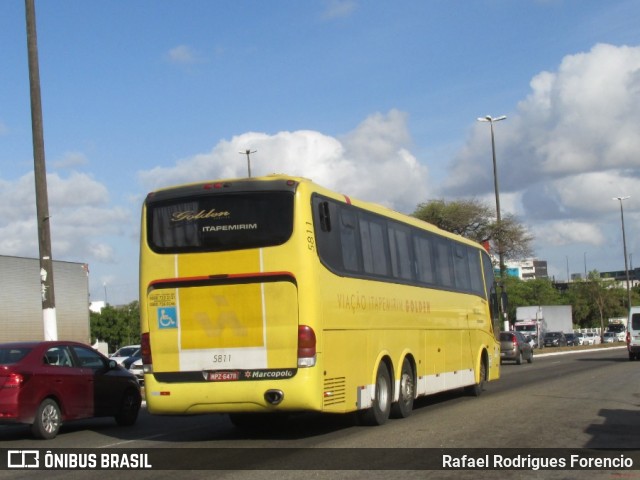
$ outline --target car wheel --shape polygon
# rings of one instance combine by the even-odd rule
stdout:
[[[527,359],[527,363],[531,364],[533,360],[533,350],[531,350],[531,351],[528,358]]]
[[[523,358],[522,353],[522,352],[520,351],[516,360],[516,364],[521,366]]]
[[[38,407],[34,421],[31,427],[32,433],[37,439],[53,439],[58,434],[62,421],[60,408],[55,400],[48,398],[43,401]]]
[[[415,396],[415,384],[414,380],[413,369],[409,360],[406,357],[403,362],[400,380],[399,391],[399,398],[397,403],[392,404],[391,413],[394,418],[405,418],[411,415]]]
[[[381,361],[376,375],[375,392],[375,396],[372,407],[366,410],[359,411],[359,420],[364,425],[374,426],[384,424],[389,417],[391,408],[392,388],[390,376],[388,369],[385,363]]]
[[[123,426],[130,426],[135,424],[140,408],[141,402],[141,398],[138,392],[132,389],[130,389],[125,392],[121,402],[120,411],[115,415],[115,419],[118,425]]]

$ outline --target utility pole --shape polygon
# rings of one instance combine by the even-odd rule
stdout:
[[[27,35],[28,59],[31,107],[35,188],[39,250],[41,290],[42,300],[44,335],[44,340],[57,340],[57,323],[55,305],[53,263],[51,251],[50,218],[48,210],[48,200],[45,159],[39,68],[34,0],[25,0]]]

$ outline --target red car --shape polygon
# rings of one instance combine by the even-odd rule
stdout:
[[[29,342],[0,344],[0,423],[15,423],[30,424],[33,436],[43,439],[50,439],[56,436],[63,422],[76,419],[95,417],[113,416],[119,425],[132,425],[136,422],[141,404],[140,387],[135,376],[89,346],[80,343],[63,341]]]

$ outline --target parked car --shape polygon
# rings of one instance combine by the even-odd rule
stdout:
[[[510,332],[500,332],[501,354],[501,363],[508,360],[511,361],[515,361],[519,366],[524,359],[530,364],[533,360],[533,349],[522,334],[519,332],[510,331]]]
[[[140,358],[139,358],[133,362],[129,368],[129,371],[135,375],[141,385],[145,384],[144,383],[144,376],[142,359]]]
[[[614,343],[618,341],[617,334],[614,332],[605,332],[603,336],[603,343]]]
[[[50,439],[57,435],[62,424],[67,421],[84,418],[113,416],[119,425],[128,426],[136,422],[141,404],[140,386],[134,375],[89,346],[76,342],[55,341],[51,342],[25,342],[0,344],[0,423],[29,424],[35,438]]]
[[[140,345],[130,345],[119,348],[114,354],[109,356],[109,358],[116,361],[117,363],[122,365],[125,360],[126,360],[137,353],[141,347]]]
[[[567,342],[566,338],[563,332],[545,332],[543,343],[545,347],[553,347],[566,346]]]
[[[578,345],[578,339],[575,333],[566,333],[565,336],[567,342],[567,346],[574,346]]]
[[[593,345],[595,341],[594,337],[591,334],[591,336],[586,333],[579,334],[582,336],[582,345]]]
[[[586,344],[585,342],[587,341],[585,335],[582,333],[577,333],[576,332],[575,337],[576,335],[577,345],[582,345]]]
[[[121,363],[122,366],[127,369],[130,369],[132,364],[136,361],[140,359],[141,359],[141,351],[142,350],[138,349],[130,356],[124,359]]]
[[[590,341],[589,344],[591,345],[600,344],[601,342],[600,336],[598,334],[591,332],[585,333],[585,335]]]

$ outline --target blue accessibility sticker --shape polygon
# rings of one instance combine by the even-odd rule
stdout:
[[[173,307],[162,307],[157,309],[158,327],[161,329],[173,328],[177,328],[177,310],[175,306]]]

